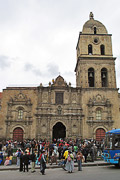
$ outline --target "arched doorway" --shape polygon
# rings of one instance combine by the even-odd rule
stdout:
[[[98,128],[96,131],[96,141],[102,141],[104,139],[106,131],[105,133],[105,130],[102,128]]]
[[[62,124],[64,123],[58,122],[53,126],[53,139],[57,139],[60,138],[64,139],[66,136],[66,127]]]
[[[13,132],[13,141],[16,141],[14,140],[19,141],[23,141],[23,129],[19,127],[18,127],[14,129]]]

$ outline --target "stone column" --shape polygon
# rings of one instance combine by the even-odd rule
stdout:
[[[8,138],[9,140],[10,136],[10,122],[6,122],[6,138]]]
[[[78,103],[77,101],[78,105],[80,105],[81,108],[81,91],[82,90],[78,89]]]
[[[50,130],[50,119],[52,118],[48,117],[47,122],[47,136],[49,141],[51,139]]]
[[[38,97],[38,105],[41,105],[42,103],[42,89],[39,89],[39,90],[38,94],[39,92]]]
[[[41,137],[41,117],[38,117],[37,120],[37,136],[39,140]]]
[[[68,135],[71,139],[72,135],[72,118],[73,117],[69,116],[68,121],[68,131],[69,135]]]
[[[25,124],[26,126],[26,138],[30,139],[30,127],[28,119]]]
[[[49,88],[48,97],[48,103],[51,104],[51,90]]]
[[[71,87],[69,90],[69,104],[71,104],[71,93],[72,95],[71,91]]]

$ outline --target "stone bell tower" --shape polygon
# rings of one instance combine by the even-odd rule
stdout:
[[[77,51],[77,62],[75,70],[76,74],[76,85],[77,87],[88,88],[92,88],[90,87],[97,88],[101,88],[105,87],[110,88],[116,88],[115,66],[115,62],[114,64],[116,58],[113,57],[112,50],[111,34],[108,34],[106,27],[100,22],[96,20],[94,20],[94,16],[92,12],[91,11],[89,18],[89,20],[85,23],[83,27],[82,32],[80,32],[76,49]]]
[[[106,131],[111,129],[114,127],[118,127],[119,117],[119,113],[118,90],[116,87],[115,61],[116,57],[113,57],[112,50],[111,34],[109,34],[105,26],[101,22],[94,20],[94,16],[92,12],[91,12],[88,20],[83,26],[82,32],[80,32],[76,49],[77,51],[77,61],[75,70],[76,74],[76,87],[81,89],[81,103],[83,111],[84,117],[83,122],[83,138],[89,137],[90,138],[94,138],[101,141],[104,136]]]

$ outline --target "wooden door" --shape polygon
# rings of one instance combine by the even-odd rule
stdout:
[[[19,127],[17,128],[15,128],[13,132],[13,141],[16,141],[14,140],[19,141],[23,141],[23,129]]]
[[[102,141],[104,139],[105,135],[105,130],[101,128],[100,128],[96,130],[96,141]]]

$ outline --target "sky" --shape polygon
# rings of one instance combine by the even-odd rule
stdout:
[[[44,86],[48,86],[49,82],[52,82],[52,79],[56,79],[58,75],[61,75],[67,83],[71,82],[71,84],[74,88],[76,85],[76,79],[74,70],[76,65],[76,47],[78,39],[79,34],[82,30],[84,23],[89,19],[89,15],[92,11],[94,15],[94,19],[99,21],[103,23],[107,29],[109,34],[112,34],[112,38],[113,56],[117,58],[115,64],[116,71],[117,87],[120,88],[120,19],[120,0],[103,0],[99,1],[95,0],[27,0],[0,0],[0,93],[7,87],[29,87],[27,86],[34,87],[39,86],[41,82]]]

